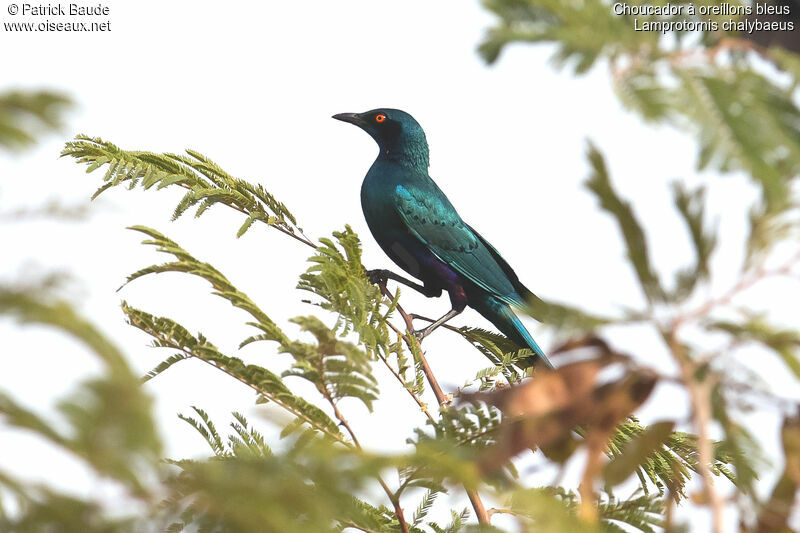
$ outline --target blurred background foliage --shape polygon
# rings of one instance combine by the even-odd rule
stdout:
[[[20,91],[0,93],[0,147],[9,150],[17,150],[29,147],[33,144],[38,136],[48,131],[57,130],[62,124],[64,112],[70,107],[71,103],[70,99],[64,95],[49,91],[24,92]]]
[[[103,364],[100,376],[81,384],[57,405],[58,420],[42,416],[0,392],[0,418],[5,427],[23,429],[70,453],[118,489],[133,512],[12,477],[0,468],[0,531],[310,531],[424,532],[501,531],[490,523],[495,514],[511,515],[519,531],[681,531],[691,527],[674,519],[675,505],[694,505],[711,513],[714,531],[722,531],[725,508],[738,508],[740,531],[789,531],[800,475],[800,421],[796,407],[753,381],[735,377],[723,367],[732,352],[762,347],[781,360],[789,373],[800,379],[800,332],[772,322],[768,313],[736,303],[739,295],[767,278],[798,278],[797,174],[800,167],[800,111],[797,106],[798,41],[776,32],[640,32],[633,22],[670,22],[675,17],[615,15],[609,2],[596,1],[486,0],[483,5],[497,17],[478,50],[488,63],[501,60],[502,50],[516,43],[550,43],[556,64],[579,74],[605,67],[623,104],[647,121],[679,128],[697,140],[699,169],[716,169],[720,180],[731,171],[745,172],[761,190],[743,216],[751,230],[741,240],[744,258],[737,281],[716,297],[705,296],[714,274],[709,262],[724,231],[707,220],[707,190],[674,183],[671,200],[683,223],[679,231],[695,251],[695,260],[667,280],[658,274],[637,209],[615,187],[600,149],[588,145],[590,173],[585,183],[606,216],[614,218],[626,247],[632,278],[645,296],[646,306],[601,318],[568,303],[534,302],[531,311],[564,342],[550,350],[558,370],[527,371],[515,363],[531,354],[495,333],[475,328],[453,328],[487,357],[487,366],[455,397],[443,395],[411,330],[414,316],[403,308],[399,292],[371,284],[362,265],[360,239],[348,226],[316,241],[306,236],[288,207],[261,186],[236,178],[201,153],[167,154],[125,150],[98,138],[80,136],[66,144],[62,155],[104,175],[96,196],[114,187],[182,190],[174,219],[193,209],[197,217],[216,204],[241,213],[241,225],[230,232],[238,237],[254,228],[269,228],[309,249],[309,268],[298,280],[316,314],[292,318],[302,333],[293,339],[252,299],[215,268],[154,228],[132,227],[167,260],[130,274],[128,283],[157,273],[178,272],[205,280],[216,295],[245,313],[253,333],[240,346],[258,343],[287,357],[292,364],[283,372],[245,362],[179,322],[122,303],[127,322],[144,333],[166,358],[143,379],[149,380],[189,359],[198,359],[255,391],[258,403],[270,403],[287,416],[271,422],[281,428],[280,439],[270,443],[263,430],[238,413],[215,423],[201,408],[180,416],[210,445],[208,458],[164,458],[149,398],[118,347],[65,301],[59,277],[0,283],[0,314],[22,324],[42,324],[77,339]],[[385,387],[401,387],[412,401],[397,408],[421,411],[426,426],[410,429],[407,450],[393,455],[363,448],[339,401],[350,397],[370,408]],[[70,101],[58,94],[17,92],[0,95],[0,147],[17,151],[59,124]],[[754,488],[765,464],[737,406],[756,395],[783,414],[784,470],[766,498]],[[646,367],[647,354],[620,353],[608,340],[610,326],[652,325],[676,363],[677,376]],[[541,450],[544,460],[562,466],[581,453],[585,458],[580,484],[531,487],[512,460],[528,449]],[[691,421],[665,420],[643,427],[633,414],[659,382],[679,383],[691,401]],[[444,494],[464,491],[470,507],[447,509]],[[792,10],[769,20],[795,20],[794,2],[774,2]],[[712,351],[697,332],[726,339]],[[379,383],[373,372],[377,365],[387,368],[392,380]],[[439,405],[429,407],[421,397],[430,387]],[[695,476],[701,488],[691,493],[688,482]]]

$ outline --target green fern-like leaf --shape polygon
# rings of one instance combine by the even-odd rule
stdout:
[[[260,366],[246,364],[239,359],[224,355],[202,335],[193,336],[181,325],[169,319],[154,316],[123,303],[122,308],[130,324],[154,338],[153,346],[180,350],[190,356],[201,360],[220,370],[251,388],[261,396],[273,402],[321,433],[340,442],[347,444],[335,423],[322,410],[291,392],[277,375]]]
[[[652,265],[644,232],[632,209],[629,204],[620,198],[612,186],[602,154],[591,144],[589,150],[589,158],[592,168],[592,172],[586,183],[587,187],[596,195],[600,202],[600,206],[615,218],[623,235],[627,248],[628,257],[631,262],[644,293],[651,302],[663,301],[665,295],[664,290]]]
[[[335,401],[348,397],[358,398],[371,410],[373,401],[378,398],[377,380],[372,376],[369,355],[354,345],[338,339],[335,331],[331,330],[315,317],[299,317],[291,320],[301,326],[302,330],[312,333],[316,337],[317,344],[308,344],[297,341],[289,343],[282,347],[282,351],[291,355],[295,359],[292,368],[284,372],[283,376],[293,376],[302,378],[314,384],[322,395],[330,401]]]
[[[109,142],[79,134],[73,141],[66,143],[61,155],[75,158],[80,163],[87,164],[87,173],[106,166],[105,184],[98,189],[93,198],[110,188],[125,183],[133,187],[137,184],[145,189],[155,188],[178,187],[188,190],[175,208],[172,218],[178,218],[193,206],[200,204],[196,215],[201,215],[214,205],[221,204],[234,209],[248,217],[239,231],[240,237],[254,221],[259,221],[308,244],[314,246],[302,234],[302,230],[287,207],[261,186],[233,177],[204,155],[192,150],[187,150],[185,155],[163,154],[141,151],[125,151]]]
[[[179,245],[156,230],[142,226],[136,226],[129,228],[151,237],[143,243],[155,246],[159,252],[173,256],[176,260],[171,262],[151,266],[140,270],[128,276],[126,284],[147,275],[171,272],[181,272],[202,278],[211,284],[214,294],[228,301],[234,306],[245,311],[256,320],[248,324],[262,331],[256,340],[269,340],[284,344],[288,343],[288,339],[280,329],[247,295],[236,288],[224,275],[211,265],[196,259]],[[250,340],[241,345],[249,344]]]
[[[64,95],[48,91],[13,91],[0,94],[0,146],[9,149],[21,149],[30,146],[42,132],[55,130],[61,127],[64,113],[72,105],[71,100]]]

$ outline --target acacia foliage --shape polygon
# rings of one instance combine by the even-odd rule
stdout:
[[[780,38],[783,32],[763,32],[759,35],[729,31],[637,31],[634,18],[640,26],[647,22],[684,20],[725,22],[731,19],[738,21],[746,17],[722,13],[700,14],[699,8],[721,4],[713,1],[677,1],[669,4],[683,8],[680,15],[616,14],[611,2],[596,0],[559,2],[554,0],[483,0],[484,7],[497,17],[478,49],[488,63],[498,62],[504,49],[515,43],[547,43],[554,46],[553,63],[581,75],[595,68],[608,68],[617,96],[626,107],[650,122],[667,124],[684,130],[696,139],[698,147],[697,165],[699,169],[719,170],[722,175],[734,171],[743,171],[761,186],[762,196],[756,211],[762,217],[796,207],[788,194],[791,181],[800,170],[800,112],[794,99],[800,67],[796,52],[800,49],[794,41]],[[745,1],[725,2],[734,8],[753,4]],[[690,3],[699,9],[694,15],[687,14]],[[778,2],[760,2],[785,6],[792,5]],[[627,2],[634,8],[643,4],[637,2]],[[798,14],[791,13],[784,18],[790,20]]]
[[[160,273],[179,273],[205,279],[214,294],[244,313],[255,334],[241,340],[240,347],[256,343],[290,358],[290,369],[278,373],[265,364],[249,364],[178,322],[122,303],[127,322],[145,333],[166,358],[144,378],[150,380],[188,359],[198,359],[255,391],[258,403],[270,403],[290,416],[280,435],[289,445],[268,442],[263,433],[237,412],[226,436],[199,406],[192,416],[181,416],[210,444],[211,456],[206,460],[170,459],[171,468],[159,470],[156,492],[168,494],[143,523],[160,523],[172,530],[303,531],[459,531],[470,527],[471,509],[453,509],[449,524],[428,518],[443,493],[466,489],[501,501],[522,528],[545,527],[549,530],[615,531],[621,523],[642,531],[653,531],[664,524],[664,509],[685,499],[688,479],[702,468],[696,435],[675,429],[671,420],[643,428],[631,415],[661,377],[589,332],[553,351],[556,356],[589,350],[589,359],[562,363],[556,372],[541,371],[530,380],[515,361],[529,355],[498,334],[466,327],[457,331],[489,359],[490,366],[475,375],[476,391],[433,411],[425,404],[426,376],[419,342],[397,323],[399,295],[372,285],[361,262],[360,241],[349,227],[313,244],[302,232],[288,208],[263,189],[234,178],[198,152],[183,156],[126,151],[99,139],[80,137],[67,144],[63,154],[75,158],[91,171],[105,168],[103,191],[115,185],[184,189],[176,214],[182,215],[186,204],[198,204],[198,217],[216,203],[237,210],[244,217],[246,232],[256,221],[310,247],[309,269],[300,276],[298,287],[314,295],[311,304],[335,317],[332,327],[313,315],[293,318],[303,333],[292,340],[261,307],[218,270],[154,228],[131,227],[168,259],[130,274],[128,283]],[[697,261],[681,273],[681,294],[658,279],[647,255],[644,233],[631,206],[615,191],[600,153],[592,147],[589,158],[593,169],[587,185],[622,228],[633,270],[650,301],[665,304],[678,301],[708,274],[713,235],[703,220],[701,193],[675,188],[675,203],[698,250]],[[425,427],[411,428],[408,452],[390,456],[363,449],[340,404],[343,398],[356,398],[369,408],[380,393],[374,365],[386,366],[428,419]],[[748,432],[728,414],[723,393],[726,383],[718,383],[715,405],[720,419],[726,420],[726,440],[714,443],[708,469],[750,496],[756,473]],[[515,470],[513,458],[528,448],[543,450],[542,461],[564,464],[580,449],[591,455],[580,487],[528,487]],[[602,369],[609,365],[621,366],[623,376],[612,384],[596,381]],[[790,342],[773,343],[789,362],[794,356]],[[296,393],[298,378],[313,385],[314,395]],[[730,324],[708,325],[736,337],[743,334]],[[639,489],[618,494],[615,488],[632,478]],[[633,319],[625,314],[595,324],[624,324]],[[385,479],[387,469],[396,470],[398,482],[389,484]],[[127,524],[137,528],[143,521],[132,516]]]
[[[287,415],[277,440],[236,411],[224,430],[199,405],[181,416],[209,445],[207,459],[170,458],[164,465],[148,399],[116,346],[53,294],[51,285],[0,286],[0,314],[57,328],[80,339],[104,364],[103,374],[61,403],[56,421],[0,395],[0,416],[5,427],[29,430],[74,455],[133,500],[140,512],[123,516],[97,502],[17,479],[0,470],[0,530],[35,531],[55,527],[79,531],[315,531],[424,532],[499,531],[481,520],[508,513],[523,531],[676,531],[672,509],[677,505],[715,506],[714,492],[722,490],[743,510],[742,531],[785,531],[800,479],[796,413],[786,409],[782,437],[786,466],[766,499],[759,496],[755,484],[763,469],[753,436],[741,422],[739,405],[754,395],[777,401],[754,380],[735,379],[725,369],[733,350],[758,350],[778,358],[798,378],[798,331],[773,324],[768,316],[738,305],[731,314],[731,298],[767,276],[793,274],[797,258],[773,268],[768,262],[776,244],[792,245],[796,229],[792,184],[800,158],[796,149],[797,114],[792,90],[751,69],[752,57],[705,34],[677,42],[730,55],[732,61],[683,64],[683,54],[658,35],[629,32],[630,19],[611,18],[604,2],[551,2],[518,0],[485,2],[501,19],[480,50],[493,61],[503,46],[516,41],[556,42],[558,59],[574,62],[579,73],[607,60],[623,100],[646,119],[673,123],[697,136],[700,167],[745,170],[763,190],[749,215],[751,228],[740,278],[729,292],[695,306],[699,293],[714,275],[710,261],[721,233],[707,220],[705,190],[674,184],[672,199],[696,258],[667,280],[653,262],[647,235],[636,209],[615,186],[599,149],[589,146],[587,189],[619,227],[632,277],[645,295],[646,307],[600,318],[573,305],[534,302],[533,312],[569,340],[552,350],[559,370],[530,375],[516,362],[530,355],[499,334],[471,327],[456,330],[489,361],[459,397],[433,408],[425,403],[429,377],[422,347],[407,330],[400,294],[371,284],[362,264],[359,238],[348,226],[314,242],[306,236],[288,207],[263,187],[235,177],[197,151],[169,154],[124,150],[102,139],[80,136],[67,144],[62,154],[105,174],[96,196],[116,186],[182,192],[172,217],[184,216],[193,207],[198,217],[216,205],[237,211],[243,220],[230,232],[238,237],[255,228],[271,228],[309,248],[309,266],[296,285],[311,296],[314,313],[292,319],[301,329],[296,339],[277,326],[273,310],[255,301],[224,274],[157,230],[133,226],[167,260],[132,273],[128,283],[166,272],[197,277],[237,310],[222,320],[244,319],[253,332],[237,346],[221,347],[189,325],[122,303],[126,320],[164,354],[164,361],[143,378],[148,381],[192,358],[254,390],[257,404],[270,404]],[[388,455],[362,447],[345,408],[350,398],[370,408],[386,387],[401,387],[414,402],[398,407],[422,411],[426,424],[409,428],[405,452]],[[645,365],[647,354],[622,354],[605,339],[614,327],[652,325],[678,364],[680,376],[665,376]],[[693,400],[692,423],[666,419],[643,428],[633,413],[663,379],[678,382]],[[566,465],[580,450],[587,458],[580,486],[532,486],[516,471],[514,458],[534,448],[541,464]],[[234,350],[246,345],[287,358],[288,370],[244,362]],[[711,355],[683,333],[690,326],[725,339],[725,349]],[[445,495],[467,490],[473,507],[449,509]],[[796,59],[786,51],[763,52],[790,73]],[[482,516],[473,495],[496,502],[496,508]],[[392,380],[378,383],[376,366],[386,367]],[[720,427],[723,439],[710,441],[708,424]],[[610,365],[618,369],[613,380],[597,379]],[[702,479],[702,490],[689,494],[691,477]]]
[[[496,17],[478,50],[489,64],[500,60],[503,49],[516,44],[550,44],[555,64],[581,75],[593,69],[606,69],[620,102],[647,122],[679,128],[697,140],[697,170],[717,170],[716,180],[734,172],[747,175],[760,190],[746,216],[750,232],[741,242],[744,257],[737,282],[713,298],[702,294],[713,282],[711,261],[720,237],[735,238],[707,221],[705,186],[691,189],[676,181],[672,188],[673,198],[696,258],[666,281],[653,263],[645,227],[628,201],[614,190],[603,156],[594,145],[589,150],[591,174],[586,186],[599,197],[600,207],[617,221],[634,275],[647,301],[646,309],[629,310],[628,319],[652,324],[679,366],[693,405],[693,423],[701,434],[700,461],[722,451],[728,455],[738,493],[733,498],[741,514],[741,530],[782,531],[787,527],[790,504],[781,499],[782,511],[769,525],[763,518],[771,512],[754,493],[759,471],[756,440],[736,418],[763,392],[786,417],[786,428],[793,428],[793,404],[772,396],[757,376],[750,374],[739,382],[731,377],[736,355],[748,354],[779,357],[788,373],[797,379],[798,349],[796,328],[782,324],[768,311],[770,302],[761,302],[756,309],[739,303],[740,295],[766,279],[798,278],[798,215],[797,178],[800,173],[800,114],[797,89],[800,44],[794,32],[738,32],[738,27],[709,31],[636,31],[648,22],[713,21],[721,28],[730,19],[738,23],[749,16],[730,15],[728,10],[701,12],[702,8],[718,8],[722,2],[670,2],[683,10],[677,15],[615,13],[614,3],[598,0],[560,2],[547,0],[484,0],[483,5]],[[722,531],[721,515],[726,503],[705,472],[702,504],[711,506],[715,531]],[[797,6],[790,2],[758,2],[763,6],[791,10],[781,15],[759,15],[760,21],[797,21]],[[702,446],[704,432],[715,424],[726,437],[714,446]],[[732,9],[743,7],[755,11],[754,2],[724,2]],[[787,466],[794,461],[791,447],[785,447]],[[709,350],[714,338],[722,339],[723,347]],[[627,2],[634,10],[644,3]]]
[[[58,129],[62,124],[64,112],[71,106],[71,100],[63,94],[50,91],[7,91],[0,94],[0,148],[15,150],[26,148],[32,145],[41,133]]]

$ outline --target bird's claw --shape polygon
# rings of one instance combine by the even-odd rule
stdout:
[[[373,270],[367,270],[366,274],[370,283],[377,285],[385,284],[388,279],[387,271],[383,269],[375,269]]]
[[[417,340],[417,341],[421,343],[424,338],[428,335],[429,331],[427,329],[424,329],[420,330],[413,330],[410,332]]]

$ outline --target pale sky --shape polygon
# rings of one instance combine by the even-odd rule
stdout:
[[[743,175],[697,174],[693,139],[671,128],[646,126],[618,103],[603,65],[579,79],[548,64],[549,47],[513,46],[490,68],[475,53],[492,17],[474,2],[335,2],[109,1],[110,33],[0,33],[0,88],[49,88],[67,92],[78,104],[63,130],[24,154],[0,157],[0,209],[36,206],[54,198],[69,205],[84,203],[100,183],[101,174],[88,175],[72,159],[57,159],[64,142],[78,133],[99,136],[123,148],[175,153],[190,147],[207,155],[235,176],[259,182],[291,209],[308,236],[317,239],[350,223],[363,240],[365,264],[372,268],[393,267],[369,235],[360,208],[359,185],[376,154],[376,145],[361,130],[330,119],[331,114],[391,106],[411,112],[425,129],[431,148],[431,174],[463,216],[500,250],[528,287],[541,296],[607,313],[643,304],[614,223],[581,184],[587,176],[586,140],[591,138],[606,155],[614,183],[644,221],[655,265],[671,282],[674,271],[692,261],[692,253],[667,190],[676,178],[692,185],[708,181],[710,209],[724,235],[713,265],[716,284],[705,295],[723,293],[735,278],[746,228],[744,213],[756,190]],[[237,241],[240,216],[218,206],[199,219],[169,220],[179,192],[131,191],[109,190],[94,206],[85,223],[41,221],[1,225],[4,281],[62,269],[76,277],[74,296],[81,309],[124,349],[134,367],[143,373],[170,354],[146,348],[147,337],[122,323],[121,298],[151,313],[172,317],[232,354],[274,369],[284,368],[287,359],[263,342],[236,353],[236,345],[251,333],[240,312],[210,295],[204,282],[175,274],[146,278],[115,292],[128,273],[166,258],[139,244],[142,238],[124,227],[143,223],[168,235],[201,260],[210,261],[292,335],[291,317],[319,311],[299,302],[306,296],[293,288],[310,250],[271,230],[256,228]],[[1,353],[16,360],[5,367],[0,385],[17,399],[43,410],[99,367],[78,345],[52,332],[0,322]],[[233,409],[259,418],[250,390],[196,361],[182,363],[146,386],[154,399],[168,455],[206,455],[205,442],[175,415],[197,405],[224,428]],[[343,402],[363,444],[378,451],[402,450],[413,427],[424,422],[405,393],[380,370],[382,397],[371,415],[359,404]],[[86,494],[101,494],[104,488],[58,452],[41,456],[42,446],[27,436],[2,430],[2,468]],[[428,358],[447,393],[489,364],[453,334],[441,331],[426,340]],[[665,373],[675,373],[674,365],[653,332],[643,328],[615,329],[608,335],[615,345]],[[791,325],[799,284],[783,281],[759,286],[743,300]],[[757,370],[774,392],[798,397],[797,383],[775,356],[755,350],[741,362]],[[687,417],[686,400],[677,389],[661,385],[639,414],[644,422]],[[778,469],[777,416],[763,414],[746,418]],[[450,309],[447,298],[432,300],[404,291],[405,308],[432,317]],[[708,512],[692,512],[692,531],[708,530]],[[553,343],[545,330],[528,321],[545,352]],[[490,326],[469,310],[452,323]],[[761,490],[770,489],[774,476],[767,476]],[[12,20],[3,5],[0,22]],[[535,480],[550,482],[550,469]]]

